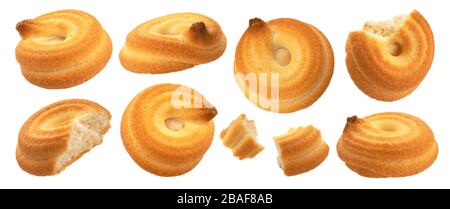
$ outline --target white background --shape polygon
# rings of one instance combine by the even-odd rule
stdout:
[[[380,1],[331,1],[233,0],[175,0],[133,1],[80,0],[54,1],[17,0],[0,2],[0,88],[1,93],[0,128],[2,135],[0,139],[0,188],[450,188],[450,130],[448,110],[449,104],[448,95],[450,72],[450,31],[448,23],[450,15],[445,1]],[[233,65],[235,48],[240,37],[248,26],[248,19],[258,17],[267,20],[283,17],[294,18],[314,25],[328,37],[335,54],[334,75],[328,88],[319,100],[307,109],[289,114],[276,114],[261,110],[249,102],[240,91],[233,77]],[[156,176],[143,170],[135,164],[123,147],[120,135],[120,121],[125,107],[138,92],[152,85],[165,82],[183,84],[194,88],[200,92],[218,109],[219,113],[215,119],[216,130],[212,145],[198,166],[190,172],[182,176],[166,178]],[[381,20],[409,12],[416,8],[427,19],[433,30],[436,44],[435,59],[429,74],[413,94],[399,101],[389,103],[373,100],[358,90],[348,75],[345,64],[345,44],[348,33],[361,28],[366,20]],[[32,85],[23,78],[15,58],[14,49],[20,38],[14,27],[19,21],[60,9],[80,9],[94,15],[108,32],[113,42],[113,55],[105,69],[95,77],[82,85],[62,90],[47,90]],[[388,179],[373,179],[362,177],[349,170],[338,157],[335,148],[348,116],[357,115],[362,117],[382,111],[401,111],[415,115],[427,122],[434,132],[440,148],[438,158],[429,169],[412,177]],[[112,112],[112,127],[105,137],[103,143],[93,149],[57,176],[45,177],[32,176],[20,169],[15,158],[18,131],[26,119],[39,109],[51,103],[67,98],[85,98],[99,103]],[[180,72],[162,75],[145,75],[128,72],[119,63],[118,54],[125,41],[126,34],[140,23],[157,17],[176,12],[198,12],[213,18],[220,24],[228,39],[227,49],[224,55],[213,62]],[[285,177],[276,161],[277,154],[272,137],[286,132],[291,127],[302,126],[311,124],[321,130],[324,139],[330,146],[329,156],[320,166],[309,172],[293,177]],[[241,113],[256,121],[260,142],[266,147],[256,158],[240,161],[232,155],[231,151],[223,146],[219,136],[220,131]]]

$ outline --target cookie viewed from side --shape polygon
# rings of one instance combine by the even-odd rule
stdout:
[[[16,59],[20,65],[23,76],[31,83],[40,87],[50,89],[61,89],[75,86],[87,81],[96,75],[105,67],[111,56],[112,50],[112,43],[107,33],[102,27],[95,17],[85,12],[77,10],[62,10],[42,15],[34,19],[22,21],[18,23],[16,28],[22,39],[16,47]]]
[[[437,157],[438,153],[438,145],[430,128],[425,122],[414,116],[405,113],[393,112],[384,112],[361,118],[354,116],[347,119],[347,123],[337,146],[337,151],[339,156],[346,164],[349,168],[362,176],[376,178],[411,176],[421,172],[431,166]]]
[[[217,59],[224,53],[226,46],[226,38],[219,24],[211,18],[200,14],[190,13],[177,13],[156,18],[141,24],[131,31],[126,38],[126,42],[120,53],[120,61],[124,68],[130,71],[138,73],[147,73],[156,74],[173,72],[191,68],[197,65],[207,63]]]

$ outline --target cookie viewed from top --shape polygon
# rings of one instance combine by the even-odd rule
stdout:
[[[159,84],[150,87],[139,93],[128,105],[123,115],[121,125],[121,134],[124,146],[132,158],[140,167],[149,172],[159,176],[176,176],[185,174],[197,166],[197,165],[211,145],[214,133],[214,125],[213,118],[217,115],[217,110],[211,105],[206,100],[200,93],[191,88],[185,86],[174,84]]]
[[[284,113],[294,112],[309,107],[323,94],[329,83],[333,74],[334,62],[333,51],[329,42],[323,33],[311,25],[294,19],[284,18],[276,19],[266,22],[258,18],[250,19],[248,28],[240,39],[236,49],[234,68],[235,78],[241,90],[249,100],[260,108],[271,112]]]

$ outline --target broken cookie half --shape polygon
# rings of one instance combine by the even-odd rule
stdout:
[[[42,176],[55,175],[59,173],[72,163],[77,160],[85,153],[95,146],[102,142],[104,134],[109,130],[111,115],[105,108],[96,103],[86,100],[74,99],[57,102],[45,107],[34,114],[25,122],[20,131],[16,151],[16,156],[19,166],[25,171],[33,175]]]

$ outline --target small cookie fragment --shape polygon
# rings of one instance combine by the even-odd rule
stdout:
[[[257,137],[257,133],[254,121],[252,120],[247,120],[245,114],[242,114],[230,124],[229,127],[223,130],[220,135],[224,145],[229,148],[233,150],[233,155],[237,157],[241,160],[248,158],[253,158],[265,148],[258,143],[256,137]]]
[[[281,168],[286,176],[292,176],[307,172],[313,169],[322,163],[326,158],[328,156],[329,148],[325,141],[322,138],[319,130],[310,125],[306,127],[291,128],[286,134],[280,136],[274,137],[278,152],[279,153],[278,162]]]

